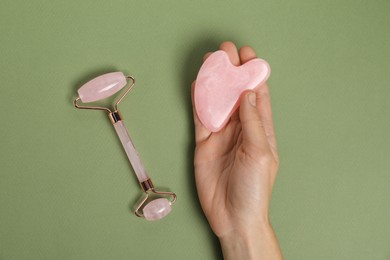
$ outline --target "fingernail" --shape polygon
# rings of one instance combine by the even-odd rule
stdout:
[[[249,94],[248,97],[249,103],[254,107],[256,107],[256,94],[253,92]]]

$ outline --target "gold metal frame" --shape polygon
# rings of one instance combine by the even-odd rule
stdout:
[[[175,203],[177,199],[177,197],[175,193],[171,192],[167,192],[159,191],[155,190],[154,186],[150,178],[149,179],[143,182],[140,182],[141,187],[143,190],[145,194],[144,198],[141,201],[136,207],[134,212],[137,217],[144,217],[143,213],[141,213],[141,207],[142,209],[145,205],[146,207],[145,203],[149,197],[150,193],[149,194],[150,190],[152,193],[164,196],[169,196],[171,199],[169,201],[171,205]]]

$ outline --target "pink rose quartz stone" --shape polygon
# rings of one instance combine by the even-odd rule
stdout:
[[[196,112],[203,125],[209,130],[216,133],[224,127],[233,113],[239,105],[239,100],[242,93],[247,90],[252,90],[256,87],[262,84],[269,78],[270,72],[270,68],[267,62],[258,58],[253,59],[240,66],[234,66],[230,61],[227,53],[221,50],[215,52],[208,57],[201,67],[196,79],[194,94],[194,100]]]
[[[148,203],[143,209],[143,213],[146,220],[151,221],[158,220],[164,217],[169,214],[171,210],[171,206],[169,201],[165,198],[158,198]]]
[[[118,135],[121,142],[130,162],[135,173],[140,183],[141,183],[149,179],[148,173],[147,172],[135,147],[128,133],[125,125],[123,121],[121,120],[114,124],[114,127]]]
[[[123,88],[127,83],[126,78],[122,72],[114,72],[110,73],[104,74],[91,80],[78,89],[78,93],[81,101],[85,103],[97,101],[108,97],[114,94]]]

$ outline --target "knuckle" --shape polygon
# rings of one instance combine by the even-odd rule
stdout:
[[[250,147],[246,148],[244,152],[243,153],[246,158],[244,159],[249,159],[255,162],[262,167],[270,168],[274,169],[278,169],[279,165],[279,158],[275,157],[271,150],[267,147],[264,147],[253,145]]]

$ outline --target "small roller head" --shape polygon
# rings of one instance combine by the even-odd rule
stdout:
[[[171,207],[171,203],[165,198],[160,198],[153,200],[146,205],[143,209],[143,213],[146,220],[151,221],[158,220],[164,217],[169,214],[172,208]]]

